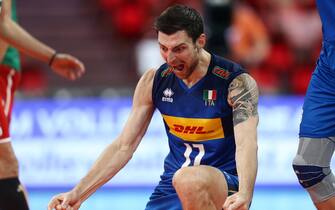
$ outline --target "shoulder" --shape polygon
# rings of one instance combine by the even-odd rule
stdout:
[[[212,62],[213,67],[212,69],[212,73],[216,76],[226,80],[227,80],[229,84],[231,81],[239,75],[246,72],[245,69],[242,68],[242,66],[228,59],[213,54],[212,57],[213,61]]]
[[[230,94],[234,94],[235,92],[239,92],[243,90],[246,91],[256,91],[258,95],[258,89],[257,84],[253,77],[246,73],[243,73],[239,75],[234,79],[233,79],[229,86],[229,90]]]
[[[228,103],[232,106],[233,110],[233,116],[234,126],[248,119],[253,116],[258,116],[258,110],[257,112],[259,93],[256,81],[248,74],[244,73],[236,77],[230,84],[228,90]]]
[[[136,106],[143,104],[152,104],[152,96],[151,91],[152,93],[153,82],[156,70],[154,69],[149,69],[144,73],[137,84],[134,94],[133,101],[133,105]]]
[[[146,86],[151,84],[152,85],[155,75],[157,71],[154,69],[150,69],[146,71],[141,77],[138,83],[138,85],[144,85]]]
[[[168,66],[169,65],[165,63],[163,64],[157,69],[156,74],[157,79],[161,78],[165,78],[171,75],[172,73],[173,75],[173,73],[172,69]]]
[[[244,70],[241,65],[227,58],[213,54],[213,63],[218,66],[224,67],[225,68],[229,71],[232,72],[240,70]]]

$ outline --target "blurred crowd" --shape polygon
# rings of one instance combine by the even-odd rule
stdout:
[[[231,59],[243,65],[257,81],[263,94],[304,94],[321,47],[321,24],[314,0],[188,0],[99,0],[100,7],[106,13],[118,35],[125,38],[139,41],[145,38],[155,37],[152,27],[153,20],[163,9],[172,4],[180,3],[189,5],[199,10],[204,16],[208,38],[207,48],[211,51]]]

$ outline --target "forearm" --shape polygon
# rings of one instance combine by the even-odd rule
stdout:
[[[236,147],[236,162],[239,179],[239,194],[244,194],[249,201],[251,201],[257,172],[257,127],[259,118],[258,117],[258,110],[257,110],[259,94],[257,85],[254,79],[247,74],[241,74],[234,79],[229,86],[228,102],[233,108],[233,115],[234,131]]]
[[[55,50],[46,45],[35,38],[8,17],[4,17],[4,19],[0,24],[0,28],[1,32],[0,34],[1,38],[19,50],[28,55],[32,57],[42,61],[46,63],[48,63],[50,59],[55,52]]]
[[[236,158],[237,170],[239,178],[239,192],[247,196],[247,198],[251,201],[253,194],[254,187],[256,178],[258,165],[256,135],[255,133],[254,136],[243,137],[248,139],[243,140],[244,144],[239,146],[237,146],[236,153]]]
[[[72,191],[75,191],[79,195],[81,203],[85,200],[99,188],[109,180],[122,169],[131,158],[133,154],[133,149],[128,148],[124,149],[119,145],[117,140],[106,148],[94,164],[88,173],[75,187]]]

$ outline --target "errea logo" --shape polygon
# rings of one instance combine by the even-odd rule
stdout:
[[[174,93],[171,89],[172,88],[166,88],[163,92],[164,97],[163,95],[162,100],[164,102],[168,102],[172,103],[173,102],[173,98],[171,97],[175,94]]]

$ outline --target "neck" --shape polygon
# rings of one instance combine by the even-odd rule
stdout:
[[[189,87],[193,86],[196,83],[202,78],[206,75],[210,63],[211,57],[210,53],[203,49],[201,49],[199,53],[199,60],[195,67],[194,66],[194,70],[192,73],[188,78],[184,79],[183,80],[184,83]]]

